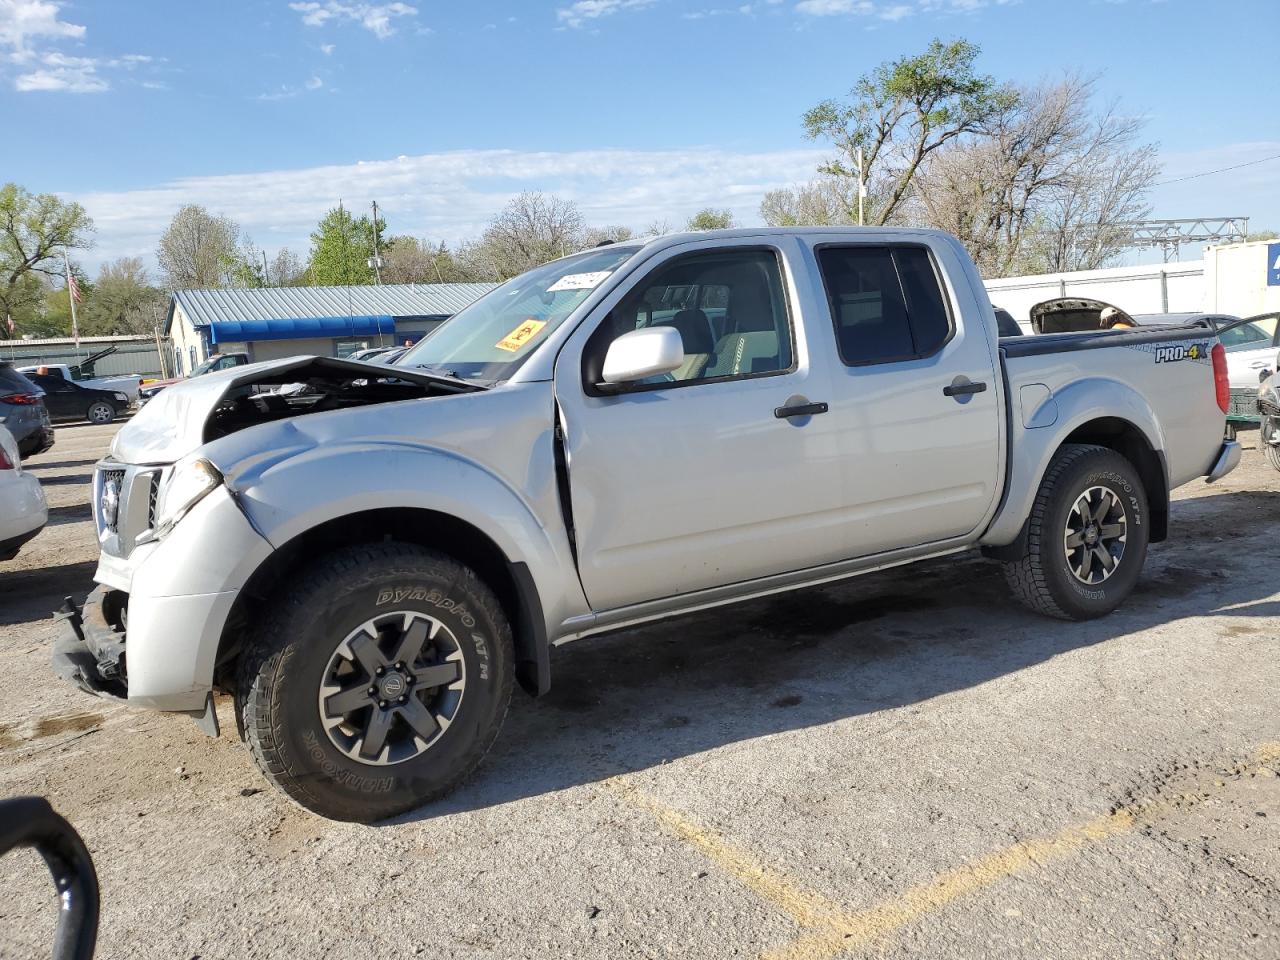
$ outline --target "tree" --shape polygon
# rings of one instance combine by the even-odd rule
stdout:
[[[267,272],[267,285],[272,286],[292,286],[304,283],[307,270],[305,266],[297,255],[287,247],[282,247],[273,259]]]
[[[124,257],[102,266],[97,280],[80,313],[80,327],[83,334],[106,335],[151,333],[166,300],[165,293],[150,284],[141,258]]]
[[[782,226],[847,225],[855,222],[848,211],[845,198],[848,194],[847,190],[835,177],[826,177],[792,188],[783,188],[767,192],[760,205],[760,215],[769,226]]]
[[[0,313],[17,318],[43,301],[47,289],[42,279],[62,276],[64,272],[62,257],[64,250],[84,249],[90,247],[93,222],[78,203],[63,201],[51,194],[35,195],[14,183],[6,183],[0,190]],[[0,329],[8,336],[4,317],[0,317]]]
[[[374,283],[376,278],[367,261],[374,256],[375,226],[366,215],[356,218],[341,204],[329,210],[311,235],[311,250],[308,269],[310,283],[320,285],[361,285]],[[376,226],[376,231],[379,238],[386,223],[380,218]]]
[[[629,227],[621,225],[609,225],[601,227],[592,227],[587,229],[583,239],[583,248],[595,247],[606,243],[618,243],[632,239],[635,235],[633,230]]]
[[[220,288],[229,284],[233,274],[242,263],[239,226],[228,217],[212,215],[201,205],[189,204],[180,208],[159,241],[156,254],[168,290]]]
[[[489,224],[479,242],[464,244],[459,251],[459,258],[465,269],[478,278],[504,280],[544,263],[580,249],[584,246],[586,233],[582,217],[574,203],[550,195],[528,192],[513,198]]]
[[[689,231],[702,231],[733,228],[735,223],[732,213],[727,209],[705,208],[696,213],[687,221],[685,229]]]
[[[979,131],[1017,98],[1015,92],[974,70],[980,47],[962,39],[948,44],[935,39],[924,53],[884,63],[859,79],[846,100],[826,99],[806,112],[802,120],[807,137],[832,143],[837,154],[818,169],[845,185],[857,184],[857,151],[862,150],[864,175],[874,192],[866,212],[866,223],[883,224],[896,220],[921,164],[936,151],[960,137]],[[844,198],[848,216],[856,214],[857,192]]]
[[[1143,120],[1120,113],[1113,104],[1096,113],[1091,105],[1095,80],[1071,74],[1060,81],[1022,90],[979,135],[956,141],[929,157],[918,172],[912,198],[913,219],[957,235],[986,276],[1099,268],[1114,259],[1127,243],[1132,229],[1123,226],[1147,215],[1146,195],[1158,172],[1154,146],[1137,143]]]
[[[1280,232],[1272,230],[1262,230],[1248,233],[1246,236],[1246,242],[1269,241],[1280,239]]]

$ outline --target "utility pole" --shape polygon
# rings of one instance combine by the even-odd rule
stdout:
[[[378,206],[375,199],[372,203],[372,212],[373,256],[369,258],[368,265],[375,271],[375,280],[377,285],[381,284],[380,270],[384,260],[380,257],[378,242]]]
[[[866,187],[863,151],[861,147],[856,148],[856,160],[858,179],[858,226],[864,225],[864,202],[866,195]]]
[[[268,267],[265,249],[261,251],[263,270],[262,278],[264,287],[269,285]]]

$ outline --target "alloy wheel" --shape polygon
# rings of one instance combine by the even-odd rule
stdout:
[[[323,673],[318,700],[321,721],[331,743],[348,758],[368,765],[390,765],[414,759],[435,745],[456,716],[465,692],[466,668],[460,644],[449,628],[439,620],[417,611],[399,611],[380,615],[361,624],[338,645]]]
[[[1093,486],[1084,491],[1077,499],[1068,514],[1063,537],[1063,543],[1068,566],[1078,581],[1091,586],[1104,582],[1116,571],[1124,553],[1128,531],[1127,511],[1121,498],[1107,486]]]

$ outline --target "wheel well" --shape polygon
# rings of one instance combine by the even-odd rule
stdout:
[[[1124,456],[1135,467],[1146,492],[1150,514],[1150,542],[1161,542],[1167,538],[1169,506],[1169,491],[1166,466],[1162,454],[1153,449],[1141,430],[1131,422],[1118,418],[1099,418],[1078,427],[1062,442],[1080,444],[1092,444],[1109,448]]]
[[[301,534],[273,552],[249,578],[230,612],[219,644],[214,682],[224,690],[235,691],[235,666],[244,636],[280,584],[307,562],[331,551],[356,544],[392,540],[416,544],[443,552],[471,568],[495,593],[512,628],[517,663],[516,676],[522,687],[536,697],[549,687],[549,658],[540,602],[525,564],[512,563],[490,537],[469,523],[440,512],[411,508],[389,508],[362,512],[330,520]]]

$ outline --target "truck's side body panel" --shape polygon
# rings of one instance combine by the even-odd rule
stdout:
[[[1151,449],[1164,461],[1169,490],[1206,474],[1219,453],[1225,416],[1216,401],[1211,351],[1215,338],[1209,329],[1203,327],[1180,330],[1113,331],[1010,339],[1002,342],[1005,373],[1012,404],[1011,465],[1007,494],[998,515],[982,539],[987,546],[1011,543],[1021,530],[1051,457],[1066,439],[1087,424],[1117,418],[1140,430]]]

